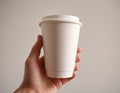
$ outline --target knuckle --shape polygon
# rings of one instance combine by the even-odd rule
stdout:
[[[29,66],[33,64],[34,62],[34,60],[28,58],[25,63],[25,66]]]

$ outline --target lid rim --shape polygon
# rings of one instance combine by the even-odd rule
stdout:
[[[42,18],[43,20],[50,17],[71,17],[74,18],[72,17],[79,19],[79,17],[72,15],[47,15],[49,16],[45,16]]]
[[[63,20],[43,20],[45,21],[41,21],[39,24],[40,27],[43,23],[47,22],[51,22],[49,21],[54,22],[61,22],[72,23],[77,24],[81,26],[84,25],[80,22],[76,22]]]

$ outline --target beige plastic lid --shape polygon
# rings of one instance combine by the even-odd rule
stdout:
[[[47,16],[43,17],[39,25],[42,26],[40,25],[44,22],[51,21],[55,21],[68,22],[78,24],[81,26],[82,26],[82,22],[81,24],[79,17],[75,16],[67,15],[49,15],[51,16]]]

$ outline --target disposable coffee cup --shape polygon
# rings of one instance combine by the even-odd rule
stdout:
[[[80,21],[78,17],[69,15],[50,15],[52,16],[47,16],[43,17],[40,23],[40,25],[43,37],[43,44],[45,59],[45,67],[47,76],[53,78],[67,78],[72,77],[74,69],[76,57],[76,54],[78,43],[80,31],[80,27],[82,26],[82,22],[81,24]]]

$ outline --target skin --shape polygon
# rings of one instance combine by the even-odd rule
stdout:
[[[80,56],[77,54],[81,52],[81,48],[78,48],[77,50],[76,61],[74,70],[73,75],[71,78],[60,79],[54,78],[50,78],[46,76],[46,73],[44,63],[44,56],[40,57],[39,58],[41,49],[43,46],[43,39],[41,35],[39,35],[36,42],[31,50],[31,51],[25,63],[25,69],[23,81],[19,88],[13,93],[56,93],[64,84],[68,82],[74,78],[75,78],[77,70],[78,70],[78,62],[80,62]]]

